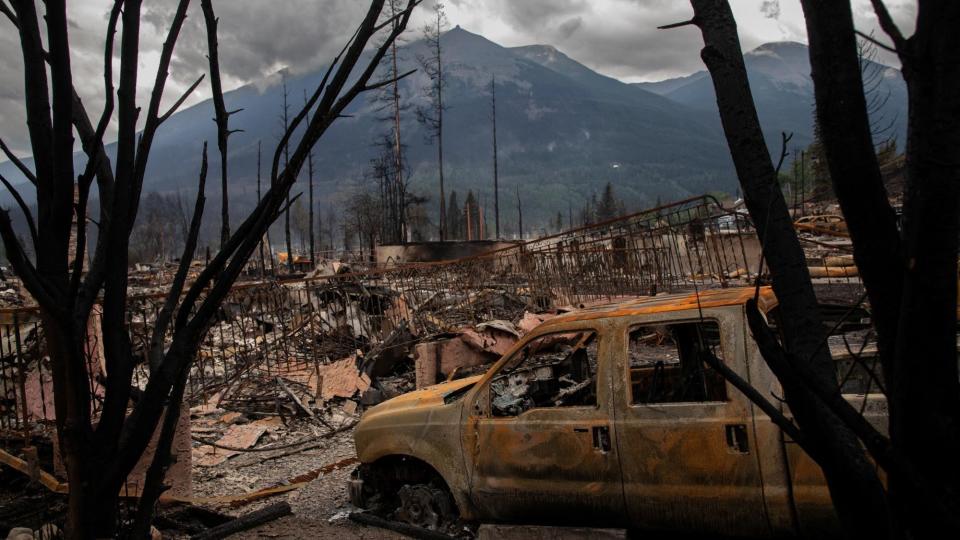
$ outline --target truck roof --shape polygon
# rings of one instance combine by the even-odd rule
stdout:
[[[572,321],[651,314],[686,310],[699,308],[709,308],[742,305],[757,294],[755,287],[735,287],[722,289],[708,289],[695,292],[688,292],[637,298],[587,307],[570,312],[549,320],[543,325]],[[778,303],[771,287],[767,286],[759,288],[758,308],[765,313],[774,308]]]

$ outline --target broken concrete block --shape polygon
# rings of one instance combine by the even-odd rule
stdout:
[[[472,367],[485,364],[496,360],[497,354],[488,352],[469,346],[462,337],[418,344],[415,349],[415,371],[417,388],[421,388],[435,384],[441,380],[445,379],[458,368]]]

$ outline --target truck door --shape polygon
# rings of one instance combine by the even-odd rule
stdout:
[[[610,524],[623,519],[624,511],[618,456],[610,418],[609,363],[600,361],[609,351],[608,343],[592,327],[533,336],[493,369],[470,406],[465,424],[464,449],[467,464],[471,469],[471,497],[483,520],[535,523],[578,523],[601,522]]]
[[[704,533],[754,536],[769,534],[750,402],[704,362],[707,354],[721,360],[744,378],[748,378],[744,365],[743,329],[733,311],[705,310],[703,319],[695,311],[690,319],[679,321],[675,311],[667,321],[662,314],[623,329],[618,347],[614,413],[627,511],[634,526],[652,529],[680,529]]]

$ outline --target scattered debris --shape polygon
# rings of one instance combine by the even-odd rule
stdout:
[[[266,426],[253,424],[233,424],[221,438],[217,440],[217,446],[205,445],[193,449],[193,459],[195,464],[202,467],[209,467],[222,463],[242,450],[247,449],[254,445],[267,430]]]
[[[280,502],[262,509],[245,514],[233,520],[218,526],[212,528],[202,533],[192,536],[190,540],[217,540],[242,531],[247,530],[288,515],[292,512],[290,505],[286,502]]]
[[[336,397],[349,398],[355,396],[357,392],[364,393],[370,386],[370,377],[364,373],[360,373],[357,367],[356,357],[349,357],[339,361],[319,368],[321,384],[320,396],[322,401],[327,401]]]

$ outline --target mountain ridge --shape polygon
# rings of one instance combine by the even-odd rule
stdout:
[[[496,77],[502,222],[511,223],[517,191],[523,203],[524,221],[540,227],[571,208],[579,208],[609,180],[630,209],[651,205],[657,200],[670,200],[709,191],[733,192],[738,185],[718,119],[709,76],[693,74],[670,90],[662,83],[628,84],[596,72],[548,44],[506,48],[458,26],[443,34],[444,66],[450,78],[445,99],[451,107],[445,114],[445,192],[474,190],[482,204],[492,205],[492,152],[489,93],[491,78]],[[314,148],[320,212],[342,210],[351,193],[373,186],[364,176],[375,153],[372,142],[389,132],[389,126],[378,119],[377,106],[369,94],[355,101]],[[224,97],[227,109],[245,109],[231,119],[231,127],[245,130],[232,136],[229,149],[231,214],[238,220],[255,204],[257,142],[264,142],[262,181],[268,182],[269,166],[281,128],[277,121],[283,89],[274,75],[227,92]],[[211,100],[202,101],[173,115],[157,133],[143,192],[194,193],[202,140],[216,141]],[[755,93],[767,137],[779,144],[779,130],[788,124],[798,124],[807,133],[812,133],[811,109],[779,118],[769,113],[786,90],[802,92],[806,87],[791,68],[780,81],[774,77],[784,61],[797,62],[796,54],[779,53],[773,46],[745,56],[752,67],[751,84],[759,80]],[[401,101],[406,110],[401,124],[412,192],[430,197],[424,209],[436,222],[436,148],[424,142],[424,131],[414,118],[413,109],[426,104],[421,91],[428,81],[420,71],[400,82]],[[295,107],[305,91],[311,92],[323,73],[319,71],[286,77],[290,103]],[[426,51],[422,40],[400,46],[400,71],[416,68],[416,56]],[[219,205],[219,188],[208,189],[208,209]],[[217,230],[215,212],[208,213],[204,232]],[[0,173],[19,179],[10,163],[0,163]],[[219,160],[211,160],[209,175],[219,176]],[[295,191],[306,191],[303,172]]]

